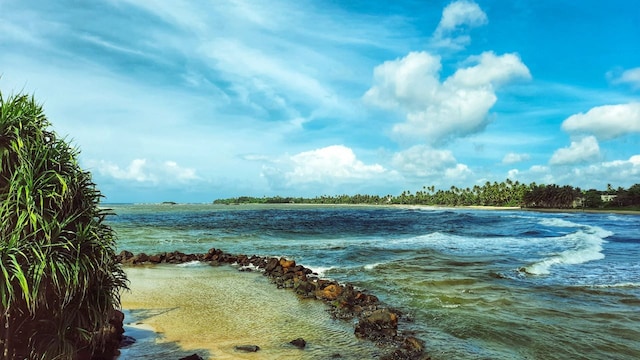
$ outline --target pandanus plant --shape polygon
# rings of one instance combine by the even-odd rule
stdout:
[[[31,96],[19,95],[4,98],[0,92],[0,298],[0,349],[2,359],[75,359],[80,354],[98,354],[104,346],[111,311],[120,307],[120,294],[127,286],[126,275],[115,260],[115,234],[104,221],[109,212],[98,205],[102,196],[92,181],[90,173],[81,169],[77,161],[78,151],[52,131],[40,105]]]

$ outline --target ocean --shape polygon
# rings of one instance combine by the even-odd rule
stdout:
[[[167,251],[199,253],[214,247],[233,254],[287,257],[327,278],[365,289],[404,313],[401,329],[412,332],[425,341],[427,353],[435,359],[640,359],[640,216],[602,213],[548,213],[513,210],[498,211],[420,207],[284,205],[106,205],[117,214],[106,219],[118,234],[118,249],[151,254]]]

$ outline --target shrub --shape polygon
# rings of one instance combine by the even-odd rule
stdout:
[[[109,211],[99,208],[99,202],[102,196],[91,179],[91,174],[79,167],[77,160],[78,151],[49,130],[50,124],[43,113],[42,107],[31,97],[24,95],[11,96],[5,100],[0,92],[0,295],[2,302],[0,309],[0,349],[3,359],[72,359],[80,352],[92,354],[100,352],[104,346],[111,311],[120,307],[120,292],[127,287],[126,276],[115,260],[115,235],[111,228],[103,222]]]

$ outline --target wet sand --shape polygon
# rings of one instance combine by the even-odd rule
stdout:
[[[300,300],[293,292],[277,288],[258,272],[241,272],[229,266],[214,267],[192,264],[188,266],[162,265],[143,267],[124,267],[130,282],[131,291],[123,294],[122,305],[130,317],[124,321],[136,326],[127,331],[136,338],[136,331],[143,340],[123,352],[119,359],[174,359],[196,352],[206,359],[326,359],[338,353],[342,359],[377,358],[380,351],[370,342],[357,339],[353,334],[353,324],[344,321],[332,319],[325,304],[312,300]],[[262,349],[256,353],[245,353],[234,350],[235,345],[256,344]],[[307,341],[307,347],[302,351],[288,343],[300,336]],[[153,330],[159,334],[155,336],[148,330]]]

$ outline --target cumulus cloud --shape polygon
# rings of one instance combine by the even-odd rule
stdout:
[[[502,160],[503,165],[504,164],[512,164],[517,163],[531,159],[529,158],[531,157],[527,154],[509,153],[507,154],[506,154]]]
[[[411,177],[426,178],[440,176],[444,176],[450,178],[458,179],[471,173],[469,169],[466,165],[458,163],[451,151],[435,149],[429,146],[421,145],[417,145],[405,150],[397,153],[393,156],[392,161],[393,167],[406,176]]]
[[[458,50],[469,44],[471,40],[469,36],[463,33],[465,29],[482,26],[488,23],[488,19],[486,14],[474,1],[458,0],[450,4],[444,8],[441,19],[436,29],[433,34],[432,41],[433,46]]]
[[[552,156],[549,162],[552,165],[564,165],[575,164],[593,161],[600,157],[600,151],[598,143],[594,136],[589,136],[577,141],[572,141],[570,146],[556,150]]]
[[[628,160],[617,160],[596,165],[589,166],[585,171],[586,174],[599,179],[611,179],[612,177],[617,180],[617,182],[621,184],[630,183],[638,183],[637,179],[640,178],[640,154],[631,156]]]
[[[412,52],[403,58],[385,62],[374,69],[374,84],[364,95],[365,101],[383,108],[397,110],[406,115],[406,121],[393,126],[393,135],[400,139],[425,141],[430,144],[441,144],[455,137],[461,137],[481,131],[487,124],[489,111],[497,100],[495,91],[505,84],[516,79],[531,79],[529,70],[516,54],[495,55],[492,51],[468,58],[466,62],[467,66],[460,69],[441,83],[439,74],[442,67],[440,57],[426,52]]]
[[[634,89],[640,89],[640,67],[636,67],[638,68],[629,69],[622,72],[618,74],[610,73],[607,75],[610,77],[613,84],[625,84],[630,86]]]
[[[322,184],[333,185],[365,180],[376,177],[386,172],[385,168],[378,164],[368,165],[357,159],[352,149],[341,145],[335,145],[300,153],[285,158],[279,161],[276,167],[271,166],[263,168],[263,175],[276,187],[290,187],[307,184]]]
[[[640,102],[633,102],[628,104],[608,105],[595,107],[591,109],[586,113],[581,113],[573,115],[566,119],[562,125],[562,129],[570,133],[583,133],[592,134],[598,138],[603,140],[612,139],[629,133],[640,132]]]
[[[110,177],[117,180],[126,180],[141,183],[159,184],[164,183],[186,182],[198,179],[194,169],[182,167],[173,161],[167,161],[160,163],[147,162],[147,159],[134,159],[125,168],[111,162],[103,161],[90,163],[90,167],[95,167],[98,173],[103,176]]]

